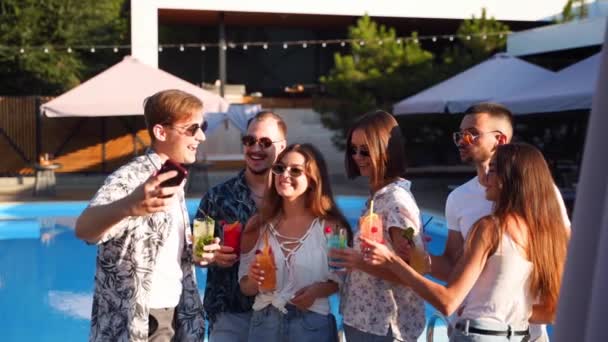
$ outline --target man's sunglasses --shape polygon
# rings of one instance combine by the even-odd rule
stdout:
[[[453,135],[453,140],[456,145],[459,145],[460,141],[464,142],[465,144],[470,145],[476,142],[480,137],[480,136],[484,134],[495,133],[504,134],[500,131],[496,130],[492,131],[486,132],[480,132],[476,134],[473,133],[468,131],[460,132],[454,132]]]
[[[369,150],[361,148],[356,148],[358,147],[351,146],[349,150],[350,154],[350,155],[354,156],[358,154],[362,156],[363,157],[370,157],[370,153]]]
[[[190,136],[195,136],[198,130],[200,129],[204,133],[207,131],[208,125],[207,121],[203,121],[201,124],[197,123],[192,124],[190,125],[184,126],[166,125],[168,126],[182,131],[185,135]]]
[[[304,170],[300,168],[296,167],[289,167],[279,163],[272,165],[271,172],[276,175],[278,175],[276,176],[282,175],[287,171],[289,176],[296,178],[300,176],[304,173]]]
[[[272,141],[270,138],[266,137],[257,138],[250,135],[246,135],[241,138],[241,140],[242,144],[247,147],[251,147],[257,143],[261,148],[265,149],[269,148],[272,144],[277,142],[284,141],[282,140]]]

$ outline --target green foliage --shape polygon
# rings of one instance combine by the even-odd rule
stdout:
[[[75,86],[85,79],[116,62],[120,58],[111,51],[98,51],[94,54],[87,51],[73,49],[73,53],[68,53],[67,48],[77,46],[92,46],[104,44],[115,44],[125,41],[127,37],[127,15],[125,11],[128,7],[128,0],[1,0],[0,6],[0,91],[2,95],[57,94]],[[43,50],[48,46],[48,54]],[[24,54],[19,51],[23,46]]]
[[[564,23],[578,19],[585,19],[588,15],[588,10],[584,0],[568,0],[564,6],[561,17],[560,19],[555,22],[560,23]],[[576,13],[573,9],[575,3],[579,4],[578,5],[578,10]]]
[[[440,68],[442,74],[442,78],[446,78],[458,73],[492,56],[492,55],[505,49],[507,36],[506,32],[510,32],[507,25],[487,16],[486,9],[482,8],[481,16],[477,18],[473,15],[471,19],[464,20],[458,29],[457,34],[459,44],[452,45],[446,49],[442,55],[442,64]]]
[[[326,77],[321,77],[321,83],[325,86],[327,93],[338,101],[318,103],[315,109],[321,113],[321,120],[325,126],[335,131],[332,141],[338,146],[343,149],[346,131],[357,118],[366,112],[376,108],[390,110],[395,100],[416,92],[430,84],[427,76],[432,68],[432,54],[421,48],[417,41],[415,32],[408,40],[399,40],[394,29],[379,25],[366,16],[358,20],[357,25],[349,28],[349,33],[351,53],[343,55],[338,53],[334,55],[335,66]]]
[[[356,26],[349,28],[349,37],[352,41],[350,54],[338,54],[334,56],[335,66],[326,77],[321,77],[321,82],[325,87],[327,94],[336,101],[318,101],[315,110],[320,113],[323,124],[334,132],[332,139],[335,145],[340,148],[345,147],[345,136],[348,129],[358,117],[368,111],[378,108],[390,111],[395,103],[472,66],[506,47],[506,34],[501,34],[509,31],[509,27],[493,18],[488,18],[485,9],[482,9],[481,17],[464,20],[456,34],[463,37],[443,51],[439,63],[434,62],[432,53],[423,49],[418,43],[416,33],[404,41],[398,40],[394,29],[379,25],[366,16],[359,19]]]

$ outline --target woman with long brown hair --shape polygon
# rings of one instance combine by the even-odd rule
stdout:
[[[380,240],[386,241],[386,245],[409,262],[410,244],[415,243],[419,248],[424,246],[421,237],[421,221],[420,212],[410,188],[411,183],[403,177],[406,169],[405,156],[405,144],[401,131],[395,118],[387,112],[377,110],[364,115],[351,127],[347,137],[348,148],[345,154],[346,172],[350,179],[360,176],[368,178],[370,195],[358,227],[357,236],[361,236],[363,228],[361,222],[372,212],[381,224],[374,224],[369,230]],[[384,341],[417,341],[424,329],[425,317],[423,300],[412,290],[396,283],[396,277],[380,267],[372,266],[365,263],[360,250],[366,248],[355,239],[354,247],[340,250],[334,248],[330,253],[335,267],[346,267],[349,271],[341,291],[341,310],[346,338],[349,342]],[[413,234],[411,242],[405,236],[409,233]]]
[[[247,225],[242,239],[239,275],[241,290],[246,295],[256,295],[250,327],[249,341],[288,341],[335,342],[336,336],[335,320],[330,313],[328,296],[338,291],[339,277],[329,270],[326,248],[326,229],[338,226],[350,231],[347,221],[338,209],[332,195],[326,164],[320,152],[311,144],[295,144],[287,147],[278,157],[271,170],[273,186],[266,193],[260,214],[253,217]],[[256,253],[269,254],[273,270],[268,270]]]
[[[409,286],[444,314],[449,315],[457,311],[458,318],[450,341],[524,341],[529,338],[528,323],[549,323],[554,320],[566,255],[569,234],[564,225],[551,174],[542,154],[536,148],[526,144],[509,144],[499,146],[490,164],[486,194],[487,199],[495,202],[493,214],[480,219],[474,226],[465,245],[465,251],[447,286],[440,285],[420,276],[385,247],[366,239],[371,251],[364,257],[371,265],[384,265],[397,276],[402,284]]]

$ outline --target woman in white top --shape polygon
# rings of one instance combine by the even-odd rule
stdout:
[[[336,341],[337,334],[334,317],[330,313],[328,296],[338,291],[339,277],[329,271],[324,228],[340,226],[350,231],[347,221],[338,209],[332,195],[325,162],[318,150],[309,144],[295,144],[287,147],[277,158],[278,162],[273,167],[271,180],[274,184],[265,196],[260,214],[253,217],[248,223],[243,236],[239,275],[241,290],[245,295],[256,295],[253,307],[254,312],[250,323],[249,340],[266,342],[279,341],[293,342],[308,341],[315,342]],[[256,251],[264,249],[266,242],[272,248],[276,269],[276,286],[273,291],[261,292],[259,287],[266,277],[255,257]]]
[[[364,257],[371,265],[384,265],[406,285],[412,288],[444,314],[449,315],[456,311],[458,316],[455,330],[450,341],[525,341],[529,339],[528,323],[549,323],[554,320],[569,236],[563,222],[550,171],[541,153],[531,145],[521,144],[500,145],[490,164],[486,194],[487,199],[495,202],[493,214],[480,219],[474,226],[467,240],[464,253],[447,286],[439,285],[420,276],[382,245],[369,241],[371,251]]]
[[[414,233],[414,242],[418,247],[423,247],[421,236],[420,211],[410,190],[410,182],[402,178],[405,172],[405,161],[404,140],[397,122],[391,115],[383,111],[375,111],[362,116],[351,128],[348,135],[348,149],[345,155],[345,163],[348,176],[353,179],[358,176],[369,177],[370,200],[362,214],[366,215],[373,199],[374,211],[381,219],[383,228],[381,233],[387,247],[401,255],[407,260],[410,242],[404,237],[404,232],[411,228]],[[346,338],[348,342],[371,341],[417,341],[424,329],[425,321],[424,302],[414,291],[397,283],[397,277],[379,267],[371,266],[363,261],[359,241],[355,240],[354,248],[342,250],[333,249],[330,253],[331,258],[343,261],[332,263],[333,266],[343,266],[350,270],[341,291],[341,310]]]

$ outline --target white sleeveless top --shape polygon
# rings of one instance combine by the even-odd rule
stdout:
[[[252,309],[259,311],[271,304],[282,312],[286,313],[285,305],[287,305],[296,292],[302,288],[317,282],[325,282],[329,280],[339,282],[339,277],[329,270],[326,246],[326,239],[323,232],[324,221],[315,218],[306,232],[301,238],[296,240],[299,244],[290,251],[277,238],[278,233],[273,224],[269,223],[262,229],[255,246],[250,252],[241,254],[239,270],[239,280],[248,274],[251,263],[254,259],[255,251],[263,248],[265,231],[269,232],[269,242],[274,254],[275,263],[277,268],[276,273],[277,282],[275,291],[268,293],[257,293]],[[308,310],[324,315],[328,314],[330,310],[328,298],[317,298]],[[290,248],[296,244],[289,244]]]
[[[515,243],[509,235],[505,232],[495,253],[489,257],[480,276],[469,293],[460,319],[472,319],[509,324],[516,330],[524,330],[528,328],[528,322],[532,312],[532,306],[534,302],[534,296],[530,293],[529,284],[533,268],[533,264],[522,256]]]

